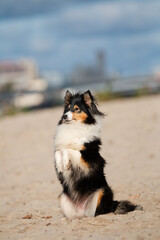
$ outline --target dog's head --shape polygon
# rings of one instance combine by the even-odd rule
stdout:
[[[78,121],[85,124],[95,124],[96,122],[96,116],[100,116],[103,117],[104,115],[103,113],[98,110],[95,98],[94,98],[89,90],[83,93],[79,93],[73,94],[68,90],[67,89],[65,96],[64,101],[65,99],[65,105],[63,114],[61,119],[59,123],[60,124],[64,123],[69,124],[74,123]]]

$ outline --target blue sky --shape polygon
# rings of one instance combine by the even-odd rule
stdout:
[[[160,66],[160,0],[154,0],[150,1],[146,0],[137,0],[133,1],[129,0],[118,0],[106,1],[96,0],[92,1],[68,0],[36,0],[33,5],[31,0],[26,1],[22,0],[13,0],[14,4],[11,8],[9,0],[0,0],[0,60],[17,59],[27,57],[31,57],[37,60],[40,67],[41,71],[52,70],[56,70],[64,73],[68,73],[78,64],[90,64],[94,63],[95,54],[98,49],[103,49],[107,55],[107,69],[109,73],[117,71],[124,75],[131,75],[144,74],[152,72],[156,66]]]

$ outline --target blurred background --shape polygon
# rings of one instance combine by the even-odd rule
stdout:
[[[151,1],[147,0],[75,0],[16,0],[12,1],[8,0],[0,0],[0,115],[13,114],[19,111],[56,106],[62,103],[64,91],[69,88],[77,91],[91,89],[101,100],[111,99],[118,97],[124,97],[137,96],[145,94],[152,94],[160,92],[160,0],[154,0]]]

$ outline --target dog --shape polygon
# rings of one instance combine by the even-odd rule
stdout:
[[[101,138],[100,140],[102,120],[106,115],[98,110],[96,99],[94,98],[89,90],[83,93],[72,94],[68,89],[65,95],[65,102],[64,111],[58,125],[55,137],[55,167],[58,178],[63,187],[63,192],[59,195],[60,206],[66,218],[70,219],[74,218],[91,217],[112,212],[122,214],[124,214],[137,209],[142,210],[142,209],[139,205],[135,205],[128,201],[114,201],[112,189],[111,189],[106,180],[104,173],[105,161],[100,154]]]

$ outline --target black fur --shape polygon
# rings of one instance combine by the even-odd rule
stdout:
[[[95,118],[93,117],[94,113],[95,115],[104,116],[105,114],[99,111],[96,105],[97,104],[96,100],[91,94],[89,90],[87,92],[83,93],[83,94],[79,92],[75,94],[72,95],[72,94],[67,97],[67,102],[65,99],[65,105],[63,114],[59,122],[59,125],[62,124],[64,116],[65,113],[69,111],[74,111],[74,106],[77,105],[81,110],[82,111],[87,114],[87,118],[85,122],[83,123],[88,124],[95,124],[96,122]],[[88,94],[90,96],[91,100],[91,106],[88,106],[85,101],[84,98],[85,94]],[[66,100],[66,97],[65,98]]]
[[[68,183],[67,184],[64,178],[62,173],[58,173],[58,177],[63,187],[63,192],[74,202],[80,202],[84,199],[91,194],[95,192],[99,189],[103,189],[103,195],[101,199],[100,203],[96,210],[95,216],[101,214],[112,212],[123,214],[132,211],[136,209],[142,209],[141,207],[133,204],[128,201],[122,201],[118,202],[113,200],[113,193],[105,178],[104,171],[105,161],[100,154],[100,150],[101,140],[96,137],[93,141],[84,144],[84,149],[80,151],[81,155],[83,159],[88,165],[90,170],[87,176],[83,174],[83,170],[78,167],[76,169],[71,166],[72,170],[70,176],[72,188]],[[84,94],[78,93],[74,95],[70,95],[67,97],[67,101],[65,105],[64,112],[59,124],[63,124],[63,118],[64,114],[68,111],[74,111],[74,106],[77,105],[83,111],[87,114],[87,118],[84,124],[95,124],[96,122],[94,115],[104,116],[105,115],[98,110],[96,105],[96,101],[89,91],[85,92],[90,95],[91,102],[88,106],[84,99]]]
[[[117,214],[124,214],[128,212],[133,211],[136,209],[141,209],[140,207],[133,204],[128,201],[114,201],[113,198],[113,194],[112,190],[108,184],[105,177],[104,172],[105,161],[101,156],[99,152],[101,143],[100,139],[96,139],[92,142],[88,143],[85,144],[85,150],[82,150],[81,153],[84,160],[89,164],[90,168],[90,173],[88,176],[84,176],[80,169],[72,169],[72,173],[71,177],[74,183],[74,192],[65,182],[62,176],[59,176],[62,184],[63,186],[63,192],[67,195],[74,201],[81,201],[87,196],[88,196],[99,189],[103,189],[104,190],[104,194],[101,200],[100,204],[97,209],[95,215],[96,216],[100,214],[105,214],[110,212],[114,212]],[[78,191],[78,196],[77,194]]]

